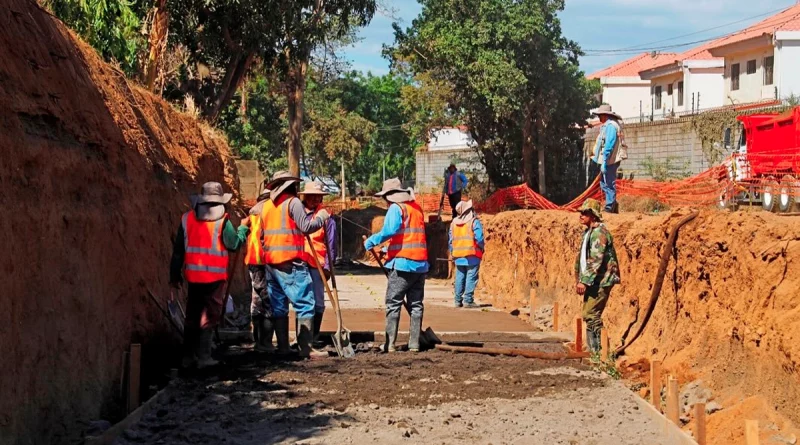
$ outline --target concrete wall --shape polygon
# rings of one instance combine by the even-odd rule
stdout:
[[[785,98],[793,94],[800,95],[800,32],[793,32],[798,36],[793,40],[785,40],[779,41],[779,46],[776,51],[775,64],[775,82],[778,88],[780,98]],[[779,32],[778,36],[781,36]]]
[[[724,87],[725,95],[724,100],[726,106],[732,103],[748,103],[773,98],[775,94],[775,84],[764,85],[764,59],[769,56],[776,55],[774,81],[777,81],[778,73],[778,57],[773,47],[769,46],[744,52],[736,53],[725,57],[725,74]],[[731,72],[733,64],[739,64],[739,90],[731,90]],[[747,75],[747,62],[751,60],[756,60],[756,73]],[[793,76],[797,78],[797,71]]]
[[[626,178],[633,172],[638,179],[650,179],[642,164],[648,156],[652,156],[655,161],[664,161],[669,158],[674,158],[672,164],[681,167],[685,165],[692,174],[696,174],[710,167],[703,155],[701,142],[689,126],[690,118],[679,118],[644,123],[626,124],[624,128],[625,139],[629,147],[627,160],[622,162],[621,168]],[[585,150],[590,154],[599,132],[599,126],[587,131],[585,139]]]
[[[603,92],[602,101],[612,106],[613,110],[624,118],[634,118],[640,116],[640,105],[643,115],[649,116],[651,107],[649,82],[637,84],[630,83],[622,84],[603,84]]]
[[[469,177],[471,173],[480,173],[482,178],[485,177],[485,169],[479,158],[475,149],[462,149],[453,150],[441,150],[419,151],[416,154],[416,180],[415,191],[422,193],[426,193],[430,192],[437,193],[441,191],[444,171],[451,163],[455,163],[458,169],[463,172]]]

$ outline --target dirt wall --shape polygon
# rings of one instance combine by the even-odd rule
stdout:
[[[223,182],[230,191],[238,189],[227,144],[191,118],[176,112],[166,103],[130,84],[119,71],[103,63],[91,48],[79,41],[59,22],[29,0],[6,0],[0,10],[0,135],[0,206],[3,210],[0,227],[5,239],[0,256],[3,289],[0,293],[0,383],[0,444],[72,443],[86,421],[101,418],[114,409],[107,403],[118,395],[123,353],[132,342],[145,342],[143,361],[152,363],[152,350],[145,341],[158,335],[170,336],[167,326],[147,296],[147,288],[162,296],[168,293],[168,267],[172,238],[182,212],[188,209],[188,194],[198,191],[198,183],[210,180]]]
[[[719,401],[731,409],[747,396],[761,396],[769,402],[762,404],[800,425],[800,386],[797,372],[800,359],[800,227],[797,217],[783,217],[759,212],[731,213],[705,211],[681,230],[656,309],[642,337],[628,351],[627,361],[655,358],[663,360],[666,372],[679,376],[682,384],[698,378],[711,385]],[[581,237],[577,214],[551,211],[515,211],[484,218],[486,225],[487,249],[481,272],[481,286],[485,297],[496,305],[510,309],[527,307],[529,288],[536,286],[541,304],[558,301],[562,309],[561,330],[573,329],[572,319],[579,314],[580,300],[574,292],[574,262]],[[669,230],[688,210],[657,216],[630,214],[608,215],[605,222],[613,234],[621,266],[623,284],[614,289],[604,317],[613,343],[617,343],[632,321],[643,316]],[[749,418],[757,418],[759,413],[748,413]]]

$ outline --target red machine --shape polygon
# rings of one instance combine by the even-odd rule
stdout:
[[[730,159],[726,162],[733,185],[720,199],[720,205],[726,207],[746,202],[751,203],[760,202],[765,210],[773,212],[788,212],[800,209],[800,105],[782,114],[774,113],[757,114],[741,116],[736,118],[741,122],[739,144]],[[726,130],[726,146],[730,140],[730,131]]]

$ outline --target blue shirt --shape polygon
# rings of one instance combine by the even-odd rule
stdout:
[[[605,122],[601,128],[597,143],[598,145],[602,139],[605,141],[603,147],[597,147],[595,159],[594,160],[595,163],[599,163],[598,159],[600,154],[602,153],[602,158],[607,162],[617,142],[617,127],[610,120]]]
[[[452,194],[460,191],[467,187],[468,181],[466,177],[462,172],[458,171],[452,174],[447,170],[444,177],[445,183],[445,190],[447,195]],[[451,181],[451,176],[452,178],[452,184]]]
[[[366,240],[364,245],[367,250],[369,250],[380,244],[385,242],[402,230],[402,212],[400,206],[393,203],[388,210],[381,231],[373,235]],[[428,273],[430,264],[426,261],[418,261],[405,258],[396,257],[385,264],[386,268],[405,272],[422,273]]]
[[[484,233],[483,232],[482,224],[479,219],[475,218],[472,223],[473,225],[474,238],[478,247],[483,251],[485,247]],[[455,258],[455,266],[474,266],[480,264],[481,259],[476,256],[466,256],[468,257]],[[449,247],[450,253],[452,256],[453,246],[453,239],[452,224],[449,233]]]

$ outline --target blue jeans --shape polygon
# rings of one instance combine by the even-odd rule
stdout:
[[[267,265],[267,269],[272,279],[268,281],[268,289],[273,310],[273,317],[280,318],[288,316],[290,301],[299,319],[314,318],[314,297],[312,280],[307,263],[301,262],[289,262],[278,265]]]
[[[474,303],[474,292],[478,282],[480,264],[470,266],[466,266],[456,265],[455,292],[455,303],[458,304],[462,303],[462,296],[464,304],[470,304]]]
[[[315,313],[319,314],[324,313],[325,309],[325,298],[324,277],[321,277],[318,270],[310,267],[309,270],[312,279],[312,283],[315,307]]]
[[[612,205],[616,200],[616,181],[617,171],[619,167],[619,162],[614,164],[607,164],[606,173],[601,175],[601,179],[600,186],[605,196],[605,210],[608,211],[612,209]]]

